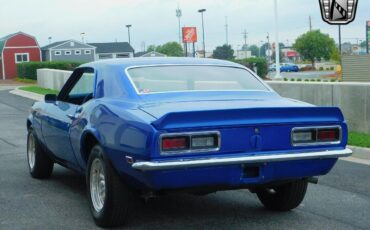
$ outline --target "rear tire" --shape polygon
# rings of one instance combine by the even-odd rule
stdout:
[[[33,178],[41,179],[45,179],[50,177],[52,173],[54,164],[53,162],[47,155],[40,145],[36,137],[35,133],[31,128],[28,133],[27,142],[27,159],[29,170],[30,173]]]
[[[104,154],[100,145],[95,145],[92,149],[89,157],[87,170],[86,173],[86,178],[88,197],[91,213],[96,224],[101,227],[117,227],[121,226],[126,222],[132,200],[132,193],[122,182],[109,161]]]
[[[298,207],[303,200],[305,196],[307,189],[308,182],[305,180],[299,180],[282,185],[271,188],[265,188],[257,191],[257,195],[262,204],[269,210],[280,211],[288,211],[297,207]]]

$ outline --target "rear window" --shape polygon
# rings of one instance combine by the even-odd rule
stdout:
[[[267,91],[268,89],[248,71],[241,68],[218,66],[153,66],[149,67],[140,67],[129,69],[128,72],[130,78],[138,92],[143,94],[148,93],[172,92],[181,91],[228,91],[233,90],[237,91],[246,90],[250,90]]]

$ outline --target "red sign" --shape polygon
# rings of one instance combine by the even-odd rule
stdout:
[[[197,31],[196,27],[183,27],[182,30],[183,42],[186,43],[193,43],[197,42]]]
[[[298,55],[298,53],[294,51],[288,51],[287,53],[287,57],[297,57]]]

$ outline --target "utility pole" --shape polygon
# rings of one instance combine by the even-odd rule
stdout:
[[[278,14],[278,4],[277,0],[274,1],[275,17],[275,54],[276,72],[275,79],[277,79],[281,78],[280,71],[280,53],[279,36],[279,31]]]
[[[247,48],[247,39],[248,35],[247,30],[243,30],[245,31],[242,33],[244,41],[244,48]]]
[[[225,16],[225,25],[226,39],[226,45],[230,44],[229,43],[228,38],[228,18],[229,17]]]
[[[311,33],[312,29],[312,20],[310,15],[309,17],[309,30]]]
[[[339,35],[338,33],[339,39],[339,50],[341,56],[342,54],[342,49],[341,34],[341,25],[338,25],[338,31]]]
[[[182,11],[178,6],[178,9],[176,11],[176,16],[178,19],[178,26],[179,40],[179,44],[183,43],[182,42],[181,27],[181,23]]]

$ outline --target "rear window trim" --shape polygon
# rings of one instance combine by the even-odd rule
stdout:
[[[151,65],[141,65],[126,67],[124,71],[130,83],[135,91],[137,95],[150,95],[154,94],[175,93],[181,93],[202,92],[274,92],[262,79],[253,72],[246,68],[230,65],[208,64],[155,64]],[[154,92],[144,93],[139,91],[136,86],[131,77],[129,70],[133,69],[151,67],[162,67],[162,66],[166,67],[167,66],[208,66],[225,67],[232,68],[241,69],[248,72],[249,73],[267,89],[265,90],[191,90],[179,91],[181,90],[176,91]]]

